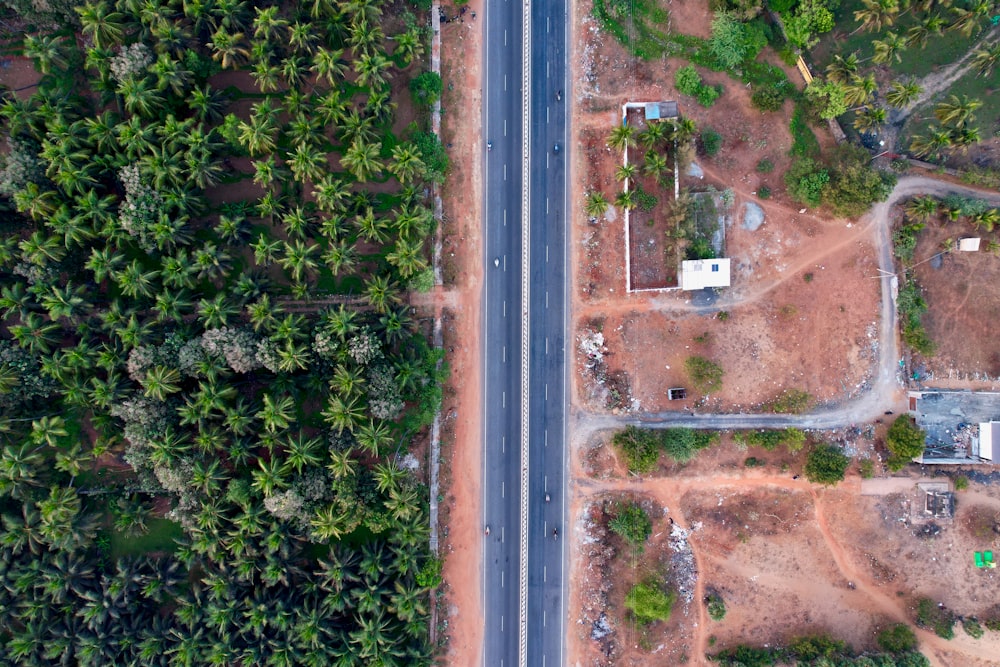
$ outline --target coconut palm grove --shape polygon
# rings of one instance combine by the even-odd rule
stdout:
[[[429,128],[429,106],[440,92],[440,77],[423,69],[429,46],[427,7],[376,0],[319,0],[282,4],[241,0],[103,0],[99,2],[8,2],[21,29],[3,53],[32,60],[38,83],[3,93],[0,116],[6,138],[0,182],[0,665],[423,665],[431,663],[428,611],[441,566],[428,549],[428,503],[422,459],[413,454],[440,403],[443,365],[405,296],[433,283],[427,248],[435,226],[429,189],[448,169],[442,145]]]

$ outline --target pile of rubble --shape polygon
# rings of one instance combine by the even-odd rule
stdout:
[[[700,523],[693,524],[692,530],[687,530],[675,523],[672,524],[669,545],[672,552],[670,563],[677,593],[686,604],[690,604],[694,598],[698,574],[693,552],[688,538],[692,531],[700,528]]]

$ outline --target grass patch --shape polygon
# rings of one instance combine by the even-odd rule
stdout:
[[[114,559],[131,555],[139,555],[151,552],[174,552],[177,547],[177,540],[183,538],[183,531],[180,524],[167,519],[155,518],[147,521],[148,532],[143,535],[130,537],[116,531],[111,531],[111,554]]]
[[[981,100],[983,104],[975,113],[975,120],[969,125],[980,130],[983,142],[1000,133],[1000,88],[996,81],[996,74],[992,77],[982,77],[973,70],[958,79],[946,92],[934,101],[917,109],[907,120],[901,133],[900,147],[908,147],[914,135],[925,135],[931,127],[936,128],[940,125],[933,115],[934,104],[952,94]]]
[[[809,126],[806,114],[803,105],[800,103],[796,105],[790,120],[790,131],[794,142],[788,154],[799,157],[818,157],[820,153],[820,146],[817,137]]]
[[[671,50],[671,41],[666,29],[669,23],[669,13],[653,0],[636,0],[629,2],[622,0],[595,0],[593,12],[603,29],[611,34],[633,55],[645,60],[655,59],[668,55]]]

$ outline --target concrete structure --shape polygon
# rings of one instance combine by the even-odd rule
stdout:
[[[974,252],[979,250],[981,239],[969,237],[960,239],[958,246],[959,251],[968,252]]]
[[[1000,422],[996,421],[984,422],[979,424],[979,457],[984,460],[993,461],[993,443],[1000,440]]]
[[[926,434],[926,447],[924,452],[916,461],[927,464],[968,464],[993,462],[993,443],[1000,439],[1000,393],[925,389],[921,391],[909,391],[909,411]]]
[[[704,260],[687,260],[682,262],[679,277],[679,282],[681,289],[687,291],[708,288],[729,287],[731,283],[731,267],[729,258],[720,258]]]

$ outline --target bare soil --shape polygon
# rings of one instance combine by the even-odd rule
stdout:
[[[930,223],[920,234],[914,257],[915,275],[930,308],[922,321],[936,347],[935,356],[925,361],[926,373],[934,380],[967,380],[986,383],[990,386],[1000,386],[1000,353],[991,324],[1000,316],[1000,291],[983,288],[1000,282],[1000,263],[994,253],[987,251],[988,241],[995,240],[996,234],[979,232],[963,221],[949,222],[944,219]],[[964,237],[982,237],[980,252],[943,252],[946,240],[951,239],[957,248],[958,240]],[[931,258],[941,252],[940,261]]]
[[[959,495],[955,520],[938,520],[939,534],[927,538],[920,530],[927,524],[912,507],[921,500],[913,479],[889,479],[895,484],[873,485],[875,495],[863,495],[861,481],[853,471],[837,488],[820,488],[798,477],[805,455],[737,448],[728,437],[689,464],[664,467],[655,476],[639,480],[625,476],[603,436],[578,448],[572,503],[576,524],[572,605],[571,665],[708,665],[705,655],[739,643],[777,644],[792,636],[823,632],[849,642],[855,650],[878,650],[874,638],[880,629],[897,622],[913,623],[915,599],[929,596],[959,616],[984,618],[995,604],[996,570],[976,570],[971,551],[1000,548],[1000,488],[975,484]],[[693,573],[697,578],[691,603],[679,596],[671,621],[642,628],[630,621],[622,603],[629,586],[654,570],[672,587]],[[653,511],[653,534],[642,557],[634,560],[605,530],[594,508],[609,498],[636,499]],[[996,664],[1000,641],[996,632],[974,641],[956,624],[954,640],[946,641],[923,629],[916,630],[922,651],[938,666],[967,665],[981,667]],[[860,457],[873,457],[877,431],[858,435],[849,431],[826,434],[828,439],[849,444]],[[691,565],[679,567],[668,537],[674,525],[690,532]],[[709,619],[703,601],[709,591],[720,594],[728,611],[721,622]],[[591,633],[603,612],[610,634],[595,640]],[[743,463],[751,455],[767,464],[748,470]],[[655,567],[669,560],[675,567]]]

